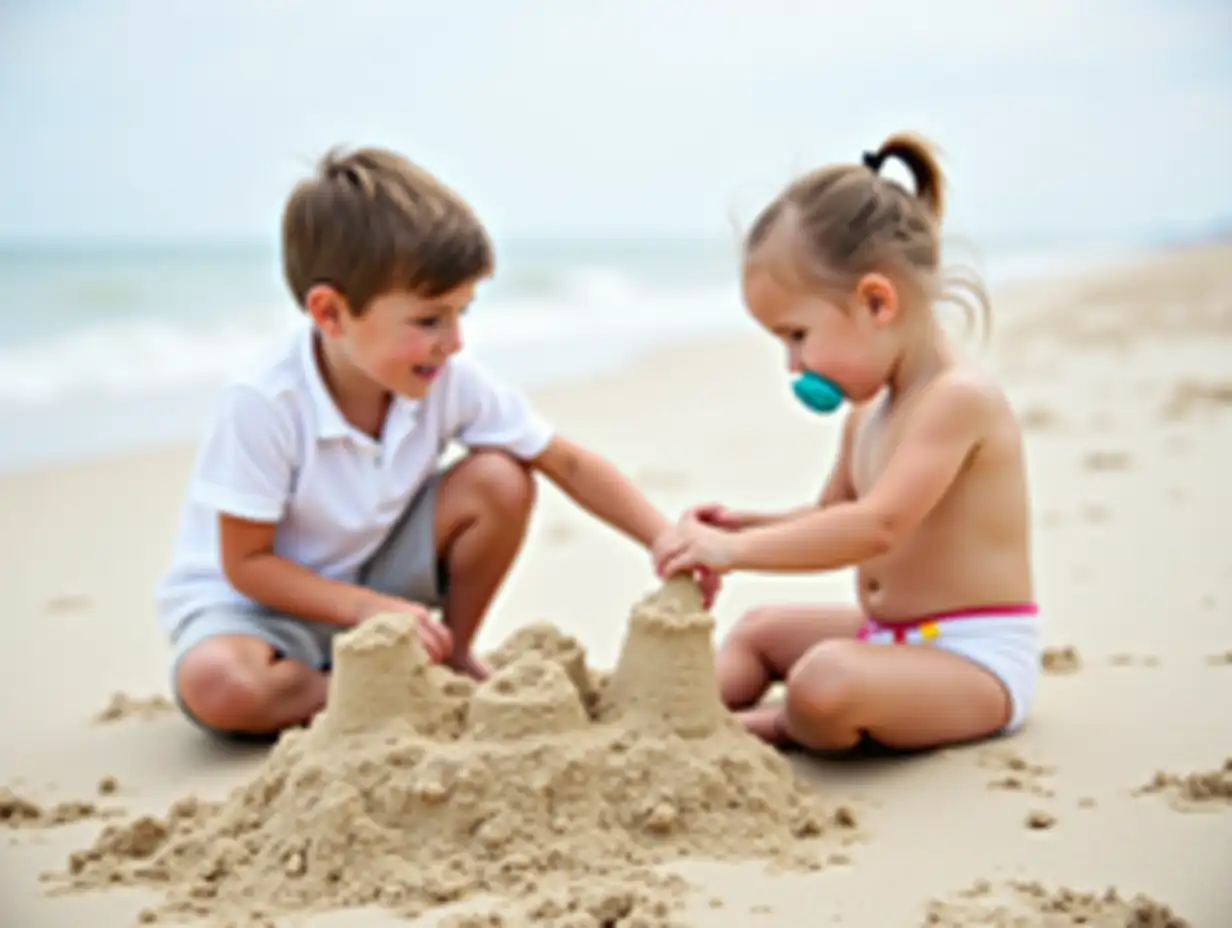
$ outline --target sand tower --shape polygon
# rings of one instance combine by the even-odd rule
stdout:
[[[525,655],[499,670],[476,691],[471,701],[468,722],[468,737],[478,740],[518,741],[534,735],[555,735],[584,729],[590,724],[578,690],[561,664],[533,653]]]
[[[703,605],[700,590],[691,578],[679,577],[667,580],[661,588],[638,602],[633,608],[619,660],[607,688],[603,714],[606,719],[622,718],[636,724],[637,730],[670,730],[684,738],[706,737],[729,720],[719,697],[711,633],[715,623]]]
[[[416,616],[403,613],[382,613],[335,637],[328,706],[314,722],[311,730],[314,738],[331,738],[371,730],[396,722],[409,725],[427,738],[457,734],[466,702],[446,693],[439,678],[442,668],[432,664],[418,636]]]

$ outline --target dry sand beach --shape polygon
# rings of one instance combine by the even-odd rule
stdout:
[[[1034,493],[1036,570],[1050,650],[1036,713],[1016,738],[908,758],[831,761],[776,754],[733,730],[706,695],[711,645],[747,608],[763,601],[854,598],[849,578],[730,577],[710,621],[681,590],[657,591],[646,556],[544,491],[528,543],[482,635],[481,650],[501,649],[499,676],[477,692],[424,667],[395,621],[356,630],[338,661],[335,709],[270,752],[212,745],[166,706],[165,649],[153,621],[150,591],[163,565],[192,449],[174,448],[0,478],[4,674],[0,820],[0,925],[119,927],[199,909],[246,925],[323,900],[385,905],[311,915],[311,925],[412,924],[622,926],[1182,925],[1216,928],[1232,923],[1232,546],[1220,531],[1232,510],[1232,245],[1161,252],[1124,267],[999,293],[989,359],[1003,374],[1026,427]],[[831,458],[838,424],[811,417],[793,403],[772,341],[753,334],[664,350],[617,374],[540,392],[543,407],[569,433],[607,452],[671,512],[703,499],[767,508],[815,497]],[[390,664],[406,670],[395,696],[383,695]],[[390,714],[359,725],[355,702]],[[402,821],[430,823],[395,847]],[[518,905],[472,894],[485,888],[516,895]]]

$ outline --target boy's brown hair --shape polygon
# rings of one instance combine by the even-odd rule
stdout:
[[[317,284],[330,284],[345,297],[353,314],[361,315],[375,296],[402,288],[422,297],[434,297],[491,274],[494,268],[493,248],[487,232],[468,204],[455,192],[403,156],[384,148],[364,147],[349,152],[332,148],[320,161],[313,176],[298,183],[289,196],[282,215],[282,249],[284,277],[297,302],[303,308],[309,290]]]

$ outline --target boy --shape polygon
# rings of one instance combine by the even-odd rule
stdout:
[[[198,454],[168,572],[156,593],[160,625],[173,644],[172,686],[184,714],[208,731],[241,739],[270,739],[287,726],[305,723],[325,705],[333,635],[378,612],[401,611],[416,615],[421,639],[431,657],[478,679],[488,672],[471,652],[479,623],[522,544],[534,498],[533,470],[544,474],[587,511],[649,549],[670,524],[611,463],[555,434],[520,392],[502,383],[460,351],[460,320],[479,282],[493,273],[493,249],[483,225],[458,195],[393,151],[369,148],[325,155],[315,175],[296,186],[283,209],[282,242],[285,281],[311,322],[263,366],[229,386]],[[469,448],[469,456],[438,474],[438,458],[452,439]],[[443,625],[430,618],[428,608],[442,607]]]

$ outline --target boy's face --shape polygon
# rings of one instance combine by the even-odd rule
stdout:
[[[332,349],[352,368],[387,391],[410,398],[422,398],[442,371],[447,360],[462,347],[460,319],[474,297],[476,282],[469,282],[439,296],[428,298],[406,291],[391,291],[374,298],[361,316],[353,316],[335,290],[333,299],[308,300],[308,308],[322,333],[332,342]]]

